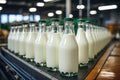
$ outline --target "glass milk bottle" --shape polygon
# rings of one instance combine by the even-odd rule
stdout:
[[[89,25],[91,25],[89,20],[86,20],[85,27],[86,25],[86,36],[88,43],[89,49],[88,47],[89,60],[90,61],[92,61],[94,58],[94,44],[93,37],[91,31],[91,26]]]
[[[85,32],[86,28],[85,30],[85,24],[84,19],[78,19],[78,29],[76,37],[77,42],[79,50],[79,66],[82,67],[86,67],[88,63],[89,58],[88,60],[89,56],[88,52],[89,54],[88,49],[89,51],[88,43]]]
[[[59,70],[61,75],[64,76],[69,77],[73,76],[77,76],[78,70],[78,47],[75,37],[74,30],[73,19],[71,18],[65,18],[65,23],[64,25],[65,27],[63,36],[59,46]]]
[[[23,58],[25,57],[26,51],[25,53],[26,47],[25,46],[26,42],[25,42],[27,35],[28,23],[23,23],[22,28],[21,37],[20,35],[19,44],[19,55]]]
[[[58,28],[59,24],[58,19],[54,18],[52,19],[51,20],[51,30],[50,37],[48,39],[46,47],[46,64],[50,71],[57,71],[58,69],[58,48],[60,41],[61,37],[60,39],[60,34],[58,32]]]
[[[17,27],[14,27],[13,29],[13,33],[11,39],[11,51],[14,52],[15,50],[14,51],[15,47],[14,49],[15,45],[15,41],[16,35]]]
[[[8,49],[11,50],[11,39],[13,32],[13,27],[11,27],[10,30],[8,37]]]
[[[29,28],[30,28],[27,36],[25,46],[26,44],[26,56],[25,56],[27,61],[29,62],[29,61],[33,62],[34,60],[34,42],[36,37],[35,34],[36,36],[35,29],[35,22],[30,22],[29,24]]]
[[[15,50],[14,53],[17,54],[19,53],[19,39],[20,35],[21,31],[20,33],[22,26],[20,23],[17,27],[17,30],[15,38],[15,41],[14,44],[15,42],[14,49]]]
[[[34,46],[35,48],[34,47],[35,59],[34,60],[37,65],[40,66],[45,66],[46,64],[46,47],[47,39],[46,28],[45,24],[46,26],[46,24],[44,20],[40,20],[42,21],[39,21],[39,31],[37,37],[36,37]]]

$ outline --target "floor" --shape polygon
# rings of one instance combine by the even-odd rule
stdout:
[[[114,42],[108,49],[98,62],[96,66],[94,68],[86,78],[86,80],[120,80],[120,41],[116,41],[118,42]]]

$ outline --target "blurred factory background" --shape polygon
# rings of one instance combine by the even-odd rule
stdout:
[[[80,2],[81,0],[0,0],[0,27],[3,29],[9,30],[10,25],[14,23],[25,21],[39,21],[41,19],[45,19],[47,20],[51,18],[56,18],[63,19],[65,18],[67,14],[66,13],[66,1],[69,1],[70,3],[70,14],[67,16],[74,18],[78,18],[82,17],[83,18],[87,18],[87,17],[95,20],[98,21],[99,25],[109,28],[110,31],[114,34],[120,30],[120,1],[118,0],[90,0],[90,4],[88,6],[87,3],[88,3],[87,0],[83,0]],[[88,14],[87,9],[90,9]],[[82,10],[82,13],[78,11]]]

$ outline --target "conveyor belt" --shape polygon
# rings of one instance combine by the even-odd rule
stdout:
[[[24,74],[26,71],[26,73],[30,73],[28,74],[37,80],[84,80],[94,67],[98,61],[105,52],[108,47],[111,43],[105,47],[97,56],[94,60],[93,62],[89,62],[88,67],[83,68],[79,68],[79,70],[78,77],[67,78],[65,77],[60,76],[59,72],[49,72],[47,68],[45,67],[36,67],[34,63],[29,63],[17,56],[12,53],[4,47],[1,48],[2,53],[2,57],[6,58],[7,60],[11,62],[11,63],[17,67],[22,69],[21,72],[23,69]]]

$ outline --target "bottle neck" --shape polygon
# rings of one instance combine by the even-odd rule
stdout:
[[[40,23],[39,26],[39,31],[40,33],[45,32],[46,32],[46,28],[45,23]]]
[[[49,32],[47,33],[51,32],[51,26],[46,26],[46,30],[47,28],[46,32]]]
[[[94,25],[91,25],[91,31],[94,32],[95,28],[94,29]]]
[[[22,32],[27,32],[28,27],[27,23],[26,25],[23,25],[22,30]]]
[[[63,32],[63,25],[59,25],[58,30],[58,32]]]
[[[16,33],[17,31],[17,27],[14,27],[13,29],[13,33]]]
[[[23,27],[22,32],[27,32],[28,27],[27,29],[27,27]]]
[[[30,27],[29,32],[35,32],[35,28],[34,27]]]
[[[12,26],[10,29],[10,32],[13,32],[14,30]]]
[[[58,25],[59,27],[58,22],[54,21],[56,22],[52,22],[51,27],[51,32],[53,33],[57,33],[58,31]]]
[[[22,26],[18,26],[17,29],[17,33],[22,32]]]
[[[90,29],[90,24],[88,23],[87,22],[85,27],[87,32],[88,29],[89,31]]]
[[[17,33],[19,33],[20,32],[20,28],[18,26],[17,28]]]
[[[72,21],[66,21],[65,23],[65,27],[64,34],[74,34],[74,26]]]
[[[85,32],[86,30],[85,23],[83,22],[79,22],[78,24],[78,28],[82,28]]]
[[[30,24],[29,32],[35,32],[35,24]]]

